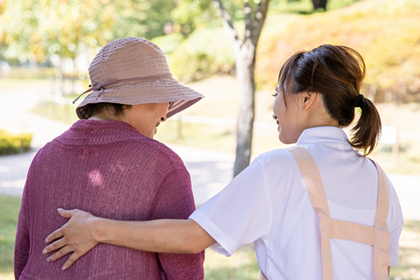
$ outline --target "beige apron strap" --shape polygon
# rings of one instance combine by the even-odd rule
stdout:
[[[386,223],[389,205],[389,189],[387,177],[379,165],[372,161],[376,166],[378,173],[378,200],[375,221],[375,227],[349,222],[336,220],[331,220],[325,192],[320,174],[315,162],[307,150],[303,147],[295,146],[289,150],[295,159],[303,176],[310,198],[313,207],[319,215],[320,220],[321,242],[321,248],[323,271],[323,280],[333,280],[333,275],[330,244],[331,238],[353,241],[374,246],[374,272],[376,280],[389,280],[387,267],[388,268],[390,261],[389,242],[390,244],[390,233]],[[262,272],[261,271],[259,280],[268,280]]]
[[[375,243],[375,228],[361,224],[331,219],[331,238],[335,239],[339,239],[357,242],[373,246]]]
[[[320,219],[321,245],[321,249],[323,270],[323,280],[333,280],[333,275],[330,244],[331,232],[331,222],[329,210],[325,192],[320,174],[316,164],[309,152],[303,147],[296,146],[289,149],[289,150],[295,159],[299,167],[306,185],[312,205],[315,210],[318,214]]]
[[[378,196],[378,200],[376,216],[375,221],[375,233],[374,256],[374,271],[376,280],[389,280],[388,272],[388,268],[390,261],[391,257],[389,249],[390,240],[391,236],[388,228],[386,222],[387,217],[388,213],[389,203],[389,189],[388,180],[384,172],[380,166],[373,161],[377,169],[378,173],[379,183]]]

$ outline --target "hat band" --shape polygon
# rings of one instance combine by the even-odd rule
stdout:
[[[83,95],[89,92],[94,91],[100,91],[98,97],[104,92],[105,88],[105,87],[109,87],[109,86],[121,83],[130,83],[140,81],[158,80],[161,79],[166,78],[170,78],[172,77],[171,73],[164,73],[166,74],[152,75],[154,76],[139,77],[124,79],[114,79],[104,83],[94,83],[89,85],[91,88],[82,93],[72,102],[73,104]]]

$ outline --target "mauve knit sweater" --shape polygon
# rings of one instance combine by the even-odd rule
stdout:
[[[181,159],[170,149],[161,143],[142,135],[130,125],[123,122],[111,121],[79,120],[67,131],[43,147],[36,155],[29,169],[22,200],[15,245],[15,279],[38,279],[42,280],[55,279],[163,279],[203,279],[204,252],[194,255],[152,253],[100,243],[65,271],[61,271],[61,267],[70,255],[52,263],[46,262],[47,256],[42,254],[45,238],[55,230],[65,224],[67,220],[58,215],[56,208],[72,209],[76,208],[90,212],[94,215],[119,220],[149,220],[166,218],[179,219],[187,219],[195,209],[191,186],[190,177]]]

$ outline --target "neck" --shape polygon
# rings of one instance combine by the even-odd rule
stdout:
[[[129,123],[126,117],[123,115],[116,116],[108,112],[101,112],[93,115],[89,118],[90,120],[109,121],[122,121],[128,123]]]
[[[306,111],[306,113],[304,123],[304,129],[315,127],[328,126],[340,127],[338,121],[334,120],[327,111],[323,103],[321,98],[317,98],[313,105],[310,109]]]

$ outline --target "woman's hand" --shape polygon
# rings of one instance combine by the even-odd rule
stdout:
[[[48,262],[52,262],[70,253],[72,253],[69,259],[65,263],[61,269],[64,270],[70,267],[75,261],[95,247],[98,243],[93,234],[95,222],[100,219],[87,212],[75,209],[76,210],[68,210],[58,209],[59,214],[63,217],[70,219],[66,224],[51,234],[46,238],[45,243],[51,243],[43,251],[43,255],[55,251],[57,251],[47,259]]]
[[[64,226],[57,230],[46,238],[45,243],[52,243],[46,247],[43,252],[45,254],[56,251],[47,261],[54,261],[70,253],[73,253],[62,268],[64,270],[68,268],[79,258],[88,252],[100,242],[144,251],[165,253],[196,254],[215,243],[215,241],[208,233],[195,222],[191,220],[177,220],[165,219],[149,221],[120,221],[96,217],[89,213],[79,210],[65,210],[59,209],[60,216],[71,219]]]

